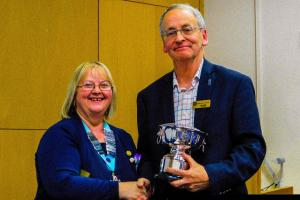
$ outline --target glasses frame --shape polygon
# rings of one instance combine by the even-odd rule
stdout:
[[[95,90],[96,86],[100,89],[98,90],[104,91],[108,91],[113,89],[113,88],[112,84],[109,81],[105,80],[107,81],[103,81],[98,84],[93,83],[95,82],[90,82],[82,84],[83,85],[77,85],[78,88],[81,88],[86,91],[91,91]],[[101,88],[102,85],[103,87],[103,83],[106,83],[110,86],[106,88]],[[93,87],[88,87],[91,86]]]
[[[163,31],[163,34],[162,34],[165,39],[170,39],[174,38],[173,39],[178,36],[178,32],[180,32],[180,34],[184,37],[192,35],[198,30],[201,30],[202,28],[198,26],[194,25],[187,25],[189,26],[185,26],[180,29],[170,29],[166,31]],[[184,30],[188,28],[191,28],[191,30]],[[189,33],[185,33],[188,31],[190,31]]]

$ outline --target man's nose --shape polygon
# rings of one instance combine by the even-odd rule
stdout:
[[[175,38],[177,42],[178,40],[178,42],[181,41],[185,40],[185,36],[184,38],[183,34],[181,30],[177,30]]]

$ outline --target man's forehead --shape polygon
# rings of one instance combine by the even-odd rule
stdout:
[[[177,9],[173,9],[166,14],[163,20],[163,26],[167,29],[175,27],[180,27],[188,25],[192,25],[196,24],[196,19],[192,12],[187,11],[189,10]]]

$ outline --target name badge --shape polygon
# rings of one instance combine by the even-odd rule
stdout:
[[[211,106],[211,100],[209,99],[207,100],[202,100],[194,101],[193,104],[193,109],[206,108],[210,108]]]
[[[87,177],[91,176],[90,175],[90,173],[89,172],[82,169],[80,171],[80,176]]]

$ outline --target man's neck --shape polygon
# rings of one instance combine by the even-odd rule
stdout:
[[[198,70],[199,67],[201,62],[202,62],[203,57],[201,57],[198,59],[188,60],[174,61],[174,69],[178,83],[180,88],[189,88],[192,86],[192,82],[195,75]]]

